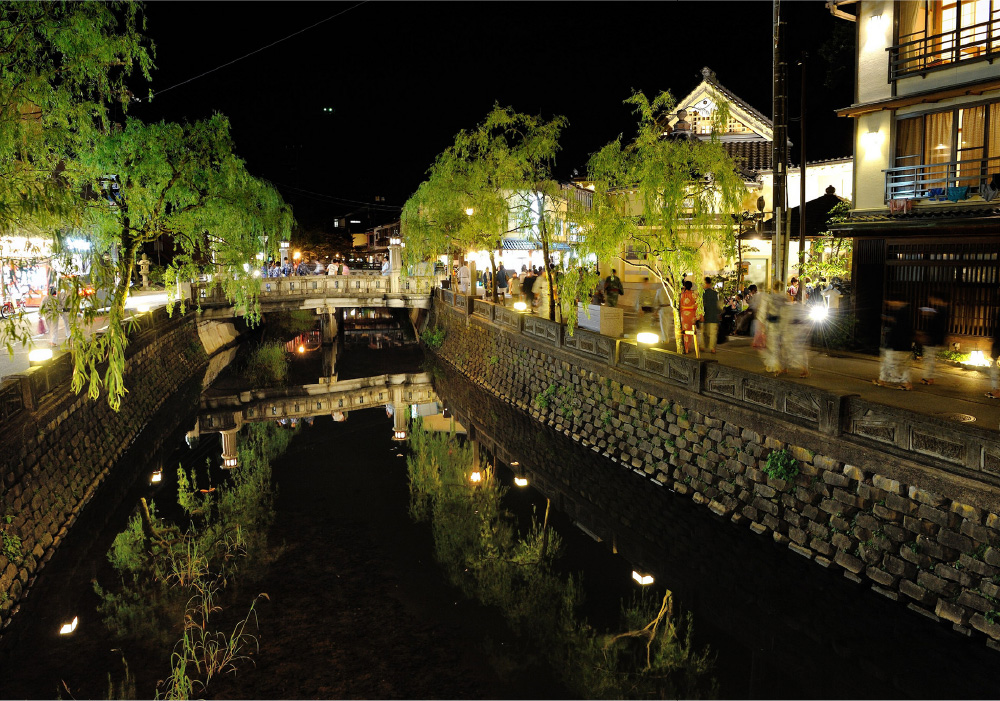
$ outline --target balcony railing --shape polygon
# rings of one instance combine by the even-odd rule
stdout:
[[[896,167],[885,170],[886,178],[886,201],[905,199],[924,199],[934,197],[947,198],[949,188],[967,187],[966,196],[982,195],[981,190],[984,180],[988,182],[994,174],[1000,173],[1000,155],[998,157]]]
[[[887,49],[890,53],[889,68],[889,78],[890,82],[912,74],[924,73],[959,62],[986,58],[992,55],[1000,54],[1000,17],[995,17],[988,21],[935,35],[910,39],[914,34],[901,37],[900,43]]]

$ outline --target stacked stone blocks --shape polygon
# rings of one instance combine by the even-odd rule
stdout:
[[[868,582],[874,591],[935,620],[948,621],[962,634],[981,631],[991,647],[1000,648],[1000,517],[992,511],[963,502],[960,490],[953,497],[927,489],[918,482],[919,470],[902,470],[914,483],[906,484],[883,472],[896,461],[869,450],[867,460],[835,455],[838,446],[815,431],[794,427],[795,443],[753,430],[723,401],[694,397],[681,388],[652,384],[647,378],[554,348],[546,348],[540,333],[518,334],[484,320],[474,319],[441,305],[430,321],[446,328],[445,342],[438,353],[476,383],[545,424],[654,483],[690,496],[695,502],[827,568],[838,569],[853,582]],[[790,482],[768,476],[765,471],[769,454],[784,449],[797,461],[799,472]],[[926,482],[947,485],[927,467]],[[982,491],[995,495],[997,487],[983,483]],[[768,423],[758,421],[754,427],[762,430]]]

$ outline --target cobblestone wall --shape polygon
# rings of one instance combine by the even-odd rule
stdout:
[[[878,593],[932,619],[950,622],[956,631],[968,635],[980,630],[991,647],[1000,650],[1000,520],[997,514],[1000,492],[992,482],[910,461],[894,452],[873,449],[722,400],[660,382],[616,364],[566,351],[556,339],[523,333],[436,302],[430,323],[446,329],[440,355],[476,383],[545,424],[618,463],[652,483],[691,496],[694,502],[788,548],[793,552],[858,582],[867,582]],[[771,452],[785,449],[797,462],[799,474],[789,481],[768,477],[763,470]]]
[[[0,551],[0,621],[5,631],[40,570],[49,561],[88,502],[122,456],[173,391],[205,366],[207,357],[199,338],[193,314],[169,320],[158,315],[155,323],[130,340],[124,381],[128,391],[118,412],[111,410],[103,396],[95,401],[73,393],[65,382],[37,400],[37,410],[20,414],[16,420],[5,422],[0,440],[0,528],[3,547]]]

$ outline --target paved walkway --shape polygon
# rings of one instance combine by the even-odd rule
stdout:
[[[984,394],[991,388],[986,368],[976,368],[943,361],[938,362],[936,384],[929,386],[920,384],[922,366],[914,361],[911,376],[914,386],[912,392],[874,386],[872,380],[880,374],[878,357],[846,352],[813,349],[810,353],[811,377],[799,378],[797,372],[791,371],[783,377],[793,382],[822,389],[857,394],[867,400],[932,416],[945,417],[960,414],[974,417],[974,426],[1000,432],[1000,400],[988,400]],[[719,346],[716,355],[702,353],[701,357],[715,360],[722,364],[765,375],[760,353],[751,347],[751,337],[732,336],[728,342]],[[650,323],[650,312],[641,318],[627,308],[624,315],[625,337],[634,339],[637,329]],[[673,349],[672,340],[667,347]]]
[[[28,355],[33,348],[49,348],[49,335],[33,333],[30,346],[15,346],[13,356],[0,347],[0,378],[26,370],[29,366]],[[148,305],[152,308],[166,304],[166,293],[158,291],[132,291],[126,308],[133,308],[139,304]],[[25,317],[23,323],[33,330],[37,332],[38,322],[38,309],[32,309]],[[87,331],[88,336],[94,332],[106,328],[105,320],[103,316],[97,318]],[[64,341],[64,327],[60,323],[60,339]]]

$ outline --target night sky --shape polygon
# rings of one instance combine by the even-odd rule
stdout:
[[[568,116],[557,175],[584,174],[588,156],[622,132],[628,137],[635,121],[624,101],[633,88],[651,93],[668,88],[680,99],[700,82],[702,66],[712,67],[723,85],[768,116],[771,112],[771,2],[396,3],[371,1],[364,3],[231,2],[227,3],[149,2],[147,33],[157,45],[152,85],[133,79],[134,93],[144,97],[152,87],[155,99],[135,105],[130,113],[146,120],[200,119],[218,110],[230,117],[238,151],[252,173],[272,181],[293,206],[300,223],[317,224],[368,205],[375,220],[388,221],[416,188],[435,157],[460,129],[474,127],[496,102],[526,113]],[[833,18],[819,1],[785,3],[791,83],[790,116],[798,116],[799,73],[793,62],[805,47],[810,53],[807,121],[809,161],[851,155],[851,121],[834,117],[833,110],[853,102],[853,24]],[[838,27],[848,38],[847,53],[826,61],[814,54]],[[337,14],[343,14],[255,54],[185,84],[177,85]],[[824,85],[832,65],[839,69],[839,83]],[[793,123],[789,133],[797,146],[798,126]]]

